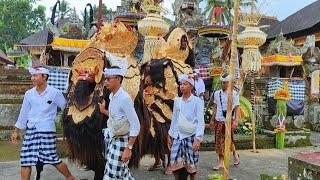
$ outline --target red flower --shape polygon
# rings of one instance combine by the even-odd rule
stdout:
[[[221,14],[222,12],[222,8],[220,7],[216,7],[213,9],[214,13]]]

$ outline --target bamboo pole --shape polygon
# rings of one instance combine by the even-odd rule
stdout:
[[[228,104],[226,121],[225,126],[226,130],[225,131],[225,138],[224,157],[224,171],[223,178],[224,180],[228,180],[229,178],[229,159],[231,139],[231,130],[232,102],[233,84],[235,68],[236,59],[237,51],[237,40],[238,26],[239,6],[239,0],[235,0],[234,3],[234,13],[233,22],[232,37],[231,52],[230,67],[229,71],[230,79],[229,81],[227,94],[228,98]]]
[[[251,95],[252,111],[252,116],[251,118],[252,128],[253,150],[254,153],[257,153],[256,148],[256,127],[255,123],[256,121],[255,104],[255,92],[254,94],[255,88],[255,82],[254,77],[255,79],[255,75],[254,71],[251,71],[250,75],[251,77]]]

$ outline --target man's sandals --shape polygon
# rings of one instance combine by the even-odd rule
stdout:
[[[234,163],[233,162],[234,166],[238,166],[240,163],[240,157],[238,153],[238,162],[233,161],[235,162]]]
[[[213,169],[214,171],[218,171],[224,168],[222,167],[224,166],[217,165],[219,166],[214,166]],[[234,161],[233,165],[236,166],[238,166],[240,164],[239,153],[238,156],[238,162],[236,162]]]
[[[214,166],[213,169],[215,171],[219,171],[224,168],[222,167],[224,166],[217,165],[219,166]]]

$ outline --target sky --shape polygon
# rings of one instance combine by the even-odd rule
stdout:
[[[257,7],[260,13],[271,16],[276,16],[280,21],[284,19],[295,12],[312,3],[316,1],[317,0],[258,0],[258,4]],[[94,5],[94,4],[98,4],[99,0],[66,0],[70,3],[71,7],[75,7],[79,15],[81,13],[80,12],[84,10],[86,4],[89,2]],[[51,15],[50,8],[51,7],[56,3],[56,0],[36,0],[37,4],[45,5],[46,9],[46,15],[48,19]],[[103,2],[107,7],[113,9],[115,11],[117,6],[121,5],[121,0],[103,0]],[[171,4],[175,1],[173,0],[164,0],[163,7],[164,7],[169,10],[169,15],[165,16],[171,19],[173,19],[172,10]],[[206,0],[203,0],[200,4],[200,8],[204,8],[206,4]]]

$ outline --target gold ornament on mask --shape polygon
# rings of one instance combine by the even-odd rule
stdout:
[[[101,31],[94,36],[90,45],[91,47],[95,47],[100,49],[104,49],[113,54],[123,56],[127,55],[131,55],[134,51],[138,42],[138,35],[128,24],[127,26],[121,22],[117,22],[112,24],[107,24],[105,23],[102,27]]]
[[[72,68],[72,74],[71,81],[75,84],[77,83],[80,78],[81,80],[80,76],[85,76],[85,75],[89,76],[93,74],[94,74],[94,82],[97,84],[101,81],[103,72],[104,64],[104,54],[101,50],[94,48],[89,47],[84,50],[78,55],[76,57],[73,63]],[[85,74],[80,74],[82,73],[87,73]]]

